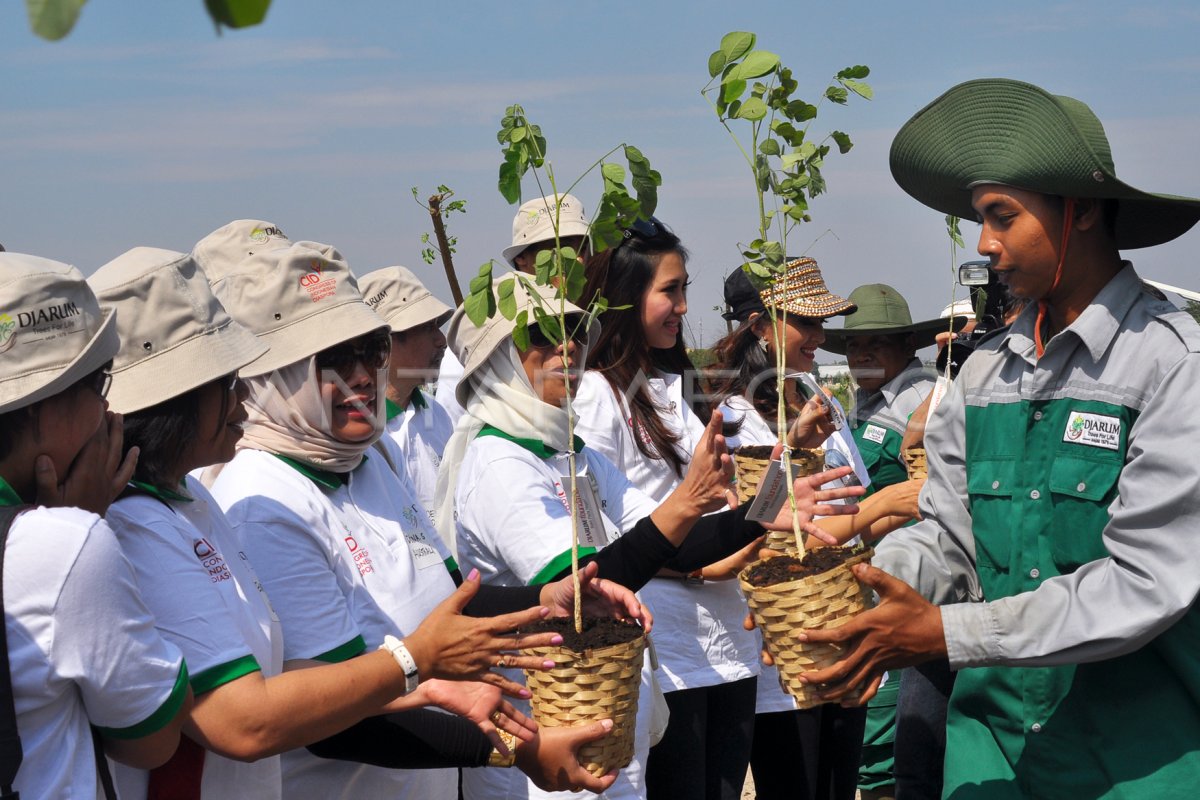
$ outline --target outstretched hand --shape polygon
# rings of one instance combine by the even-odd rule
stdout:
[[[585,617],[610,617],[620,620],[639,622],[648,634],[652,628],[653,617],[649,610],[641,604],[636,595],[623,585],[598,577],[599,565],[594,560],[583,567],[579,574],[583,599],[582,610]],[[550,609],[550,616],[561,617],[574,615],[574,581],[569,574],[560,580],[544,585],[538,599]]]
[[[60,482],[54,462],[48,455],[39,455],[35,462],[36,499],[38,504],[53,507],[76,507],[104,516],[109,506],[124,489],[134,474],[139,450],[133,447],[123,458],[123,416],[107,411],[104,418],[93,435],[75,457]]]
[[[413,633],[405,637],[405,642],[418,667],[421,676],[455,680],[476,680],[499,687],[507,695],[529,698],[528,689],[490,670],[496,668],[551,669],[554,663],[541,657],[517,655],[518,650],[561,644],[562,636],[554,633],[520,634],[516,631],[546,617],[551,611],[544,606],[493,617],[471,617],[462,615],[463,609],[477,592],[480,582],[478,570],[473,570],[462,585],[427,616]]]
[[[883,672],[889,669],[912,666],[947,654],[940,609],[926,600],[905,583],[875,567],[862,563],[852,567],[855,577],[878,594],[880,601],[875,608],[862,612],[838,628],[805,631],[800,635],[811,643],[836,643],[844,648],[845,656],[830,668],[802,674],[801,681],[820,687],[819,696],[826,702],[864,703],[874,695]]]
[[[497,729],[503,730],[522,741],[532,741],[538,729],[537,723],[504,700],[498,687],[475,681],[448,681],[433,679],[422,682],[418,691],[423,694],[430,704],[473,721],[500,752],[505,754],[509,752],[506,744],[498,734]]]
[[[682,497],[687,497],[700,516],[727,507],[736,508],[738,504],[733,460],[728,452],[722,431],[723,419],[719,411],[714,410],[697,446],[683,479],[675,491]]]

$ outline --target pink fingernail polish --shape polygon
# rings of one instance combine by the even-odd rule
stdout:
[[[547,659],[543,661],[543,667],[546,669],[553,669],[557,664],[552,660]]]
[[[526,699],[531,698],[532,694],[528,689],[521,689],[518,694],[521,698]]]
[[[467,581],[475,581],[479,576],[479,572],[477,568],[473,568],[467,577]]]
[[[557,645],[561,644],[564,640],[562,636],[558,634],[555,634],[551,641],[552,644]]]

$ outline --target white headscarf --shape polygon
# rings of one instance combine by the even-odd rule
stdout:
[[[489,357],[479,370],[467,376],[470,392],[465,409],[445,450],[439,471],[434,503],[435,523],[441,539],[453,548],[456,540],[455,497],[459,471],[467,449],[486,423],[513,437],[539,440],[557,451],[566,452],[568,448],[568,417],[565,410],[546,403],[535,391],[520,360],[518,351],[510,336]],[[587,347],[577,350],[576,364],[586,364]]]
[[[315,355],[265,375],[246,379],[250,393],[245,405],[249,416],[238,449],[256,449],[290,457],[332,472],[342,473],[353,471],[361,462],[365,452],[384,432],[384,388],[387,382],[381,376],[376,379],[376,412],[372,420],[374,431],[370,437],[361,441],[345,442],[336,438],[332,432],[331,410],[327,408],[321,393],[321,381],[318,376]]]

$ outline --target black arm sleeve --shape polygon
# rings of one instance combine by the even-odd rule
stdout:
[[[355,762],[396,769],[424,769],[485,766],[494,746],[474,723],[465,718],[424,708],[405,711],[367,718],[348,729],[306,747],[311,753],[323,758]]]
[[[467,605],[464,610],[464,615],[476,617],[489,617],[524,610],[541,605],[540,596],[541,586],[530,586],[512,587],[483,584],[479,588],[478,592]]]
[[[758,523],[745,520],[748,505],[738,509],[702,517],[694,526],[682,545],[678,549],[664,537],[649,516],[639,520],[632,529],[598,552],[581,559],[581,564],[593,560],[598,562],[600,576],[636,591],[646,584],[662,568],[682,572],[689,572],[720,560],[736,552],[764,533],[764,529]],[[568,568],[553,578],[558,579],[570,573]]]

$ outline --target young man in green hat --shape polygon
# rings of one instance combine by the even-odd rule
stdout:
[[[855,568],[860,579],[879,593],[880,605],[833,632],[811,631],[809,640],[849,643],[849,656],[833,668],[809,675],[830,700],[842,698],[855,686],[870,685],[883,670],[946,655],[958,674],[948,713],[944,797],[1191,798],[1200,784],[1200,608],[1200,466],[1188,448],[1200,439],[1200,327],[1186,314],[1148,292],[1118,250],[1158,244],[1180,236],[1200,220],[1200,200],[1141,192],[1117,180],[1101,123],[1084,104],[1020,82],[988,78],[956,86],[910,119],[893,142],[890,164],[900,187],[940,212],[981,220],[979,247],[1014,296],[1031,302],[1006,333],[981,343],[925,429],[930,477],[921,498],[924,521],[881,542],[873,567]]]

